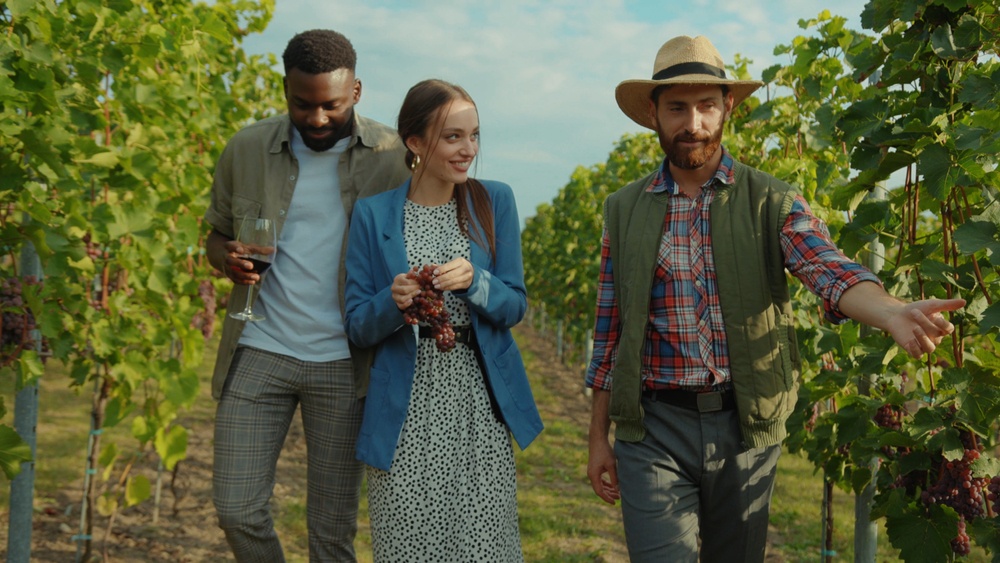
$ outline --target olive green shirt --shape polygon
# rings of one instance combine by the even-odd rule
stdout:
[[[243,216],[266,216],[275,218],[279,236],[291,202],[299,171],[298,162],[291,150],[292,124],[287,114],[262,120],[237,132],[227,145],[216,166],[210,204],[204,219],[219,233],[234,239],[238,227],[237,223]],[[394,129],[355,114],[353,132],[348,148],[340,158],[338,169],[343,207],[349,224],[355,201],[359,199],[397,187],[411,176],[404,162],[405,149]],[[213,397],[220,398],[244,324],[227,316],[224,323],[212,384]],[[359,398],[366,393],[372,351],[352,347],[351,353],[356,388]],[[249,286],[236,285],[229,297],[229,303],[243,303]],[[341,255],[339,280],[338,284],[342,311],[344,304],[344,287],[346,276],[343,251]],[[346,235],[340,244],[346,248]]]

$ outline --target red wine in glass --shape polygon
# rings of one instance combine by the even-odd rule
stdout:
[[[239,257],[253,264],[252,271],[261,276],[270,268],[276,251],[276,233],[274,221],[269,219],[248,217],[243,219],[237,239],[243,248],[243,254]],[[265,316],[252,312],[252,303],[253,285],[247,287],[247,298],[245,307],[242,311],[230,313],[230,317],[245,321],[257,321],[264,320]]]
[[[252,270],[261,276],[269,269],[271,265],[270,261],[261,260],[248,255],[240,256],[241,259],[251,262],[253,265]]]

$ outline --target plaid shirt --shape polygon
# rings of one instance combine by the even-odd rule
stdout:
[[[732,185],[734,181],[732,156],[724,148],[722,159],[717,172],[703,187],[694,200],[681,193],[670,175],[666,159],[647,191],[655,193],[667,192],[670,196],[650,298],[648,325],[643,349],[642,388],[677,388],[693,390],[729,387],[730,383],[730,363],[712,251],[709,209],[719,184]],[[779,234],[787,269],[823,300],[827,318],[836,324],[848,320],[836,307],[845,289],[863,281],[880,282],[876,276],[844,255],[834,245],[825,224],[813,215],[806,201],[798,195]],[[603,234],[593,357],[586,376],[586,386],[609,391],[612,383],[609,375],[616,362],[620,327],[619,311],[614,293],[614,275],[610,253],[609,233],[606,228]]]

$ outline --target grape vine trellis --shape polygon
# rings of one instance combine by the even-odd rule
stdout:
[[[835,327],[823,323],[821,307],[797,282],[793,286],[798,332],[805,363],[798,412],[789,423],[788,449],[801,451],[841,489],[859,492],[874,483],[876,490],[871,516],[885,521],[889,539],[907,561],[945,561],[967,553],[970,541],[1000,555],[998,424],[1000,413],[1000,361],[996,342],[1000,325],[1000,183],[996,171],[1000,141],[1000,18],[997,0],[871,0],[860,16],[867,33],[846,29],[844,19],[825,12],[800,26],[814,32],[775,48],[788,62],[765,70],[766,100],[750,99],[731,120],[725,143],[737,157],[801,187],[815,212],[826,220],[843,250],[855,257],[883,246],[886,267],[880,274],[888,291],[905,299],[960,296],[968,301],[966,309],[950,317],[959,330],[932,355],[912,362],[884,335],[862,336],[854,322]],[[533,309],[544,308],[550,318],[568,320],[567,337],[579,342],[593,321],[601,230],[600,203],[611,192],[654,168],[660,151],[652,134],[624,136],[604,164],[577,169],[553,203],[540,206],[522,233],[528,287]],[[890,188],[887,200],[865,199],[878,183]],[[738,58],[730,72],[747,78],[746,61]],[[873,379],[870,391],[858,391]]]
[[[4,319],[35,320],[48,352],[69,373],[71,385],[94,388],[90,459],[81,461],[95,476],[86,492],[87,507],[109,517],[108,531],[120,506],[138,503],[150,495],[150,478],[133,468],[139,459],[153,457],[169,472],[185,455],[187,433],[176,421],[179,410],[193,403],[205,341],[213,328],[215,290],[208,263],[199,253],[206,228],[201,223],[215,161],[226,140],[239,126],[272,113],[281,101],[280,77],[272,68],[274,58],[248,57],[240,46],[245,35],[263,30],[273,12],[273,0],[219,0],[210,5],[182,0],[0,0],[0,238]],[[46,374],[43,358],[5,325],[0,376],[28,383]],[[44,282],[20,285],[22,303],[12,296],[18,255],[30,240],[43,263]],[[9,426],[0,426],[0,464],[10,478],[25,451]],[[126,422],[138,444],[126,447],[101,438],[101,430]],[[88,513],[82,535],[89,556],[93,515]]]

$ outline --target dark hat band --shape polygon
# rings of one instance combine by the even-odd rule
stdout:
[[[652,80],[664,80],[684,75],[697,74],[707,74],[718,78],[725,79],[726,75],[724,69],[704,63],[696,62],[688,62],[674,65],[661,70],[653,75]]]

